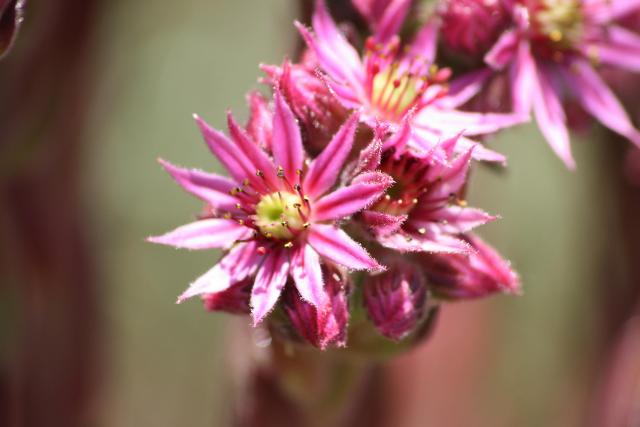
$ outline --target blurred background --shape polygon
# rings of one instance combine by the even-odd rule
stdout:
[[[196,111],[217,128],[223,128],[227,108],[246,118],[245,92],[258,87],[259,62],[276,63],[295,52],[298,40],[291,21],[304,18],[304,10],[294,0],[189,0],[178,4],[157,0],[138,2],[86,0],[32,1],[26,5],[24,24],[11,52],[0,64],[0,426],[226,426],[231,421],[228,335],[232,322],[227,315],[205,313],[197,302],[175,306],[176,296],[219,257],[217,252],[183,252],[144,243],[144,238],[188,221],[200,207],[200,203],[182,192],[158,166],[157,156],[179,164],[211,170],[220,169],[203,143],[190,115]],[[445,305],[432,339],[421,347],[392,361],[384,370],[390,426],[541,426],[630,425],[612,407],[638,408],[640,359],[637,308],[639,287],[640,189],[628,184],[621,169],[627,145],[597,128],[573,142],[579,170],[570,173],[553,155],[533,125],[502,133],[490,146],[509,155],[509,169],[476,168],[469,201],[504,218],[479,231],[513,263],[523,279],[524,295]]]

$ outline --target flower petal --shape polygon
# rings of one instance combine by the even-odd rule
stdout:
[[[327,301],[327,295],[324,290],[324,284],[319,255],[310,245],[305,245],[299,250],[292,263],[291,270],[291,274],[295,281],[298,291],[304,300],[316,307],[322,307]]]
[[[341,168],[351,150],[359,119],[359,113],[354,113],[342,126],[322,152],[311,164],[305,177],[303,187],[306,194],[313,199],[323,194],[333,186],[339,174]]]
[[[566,80],[572,89],[575,96],[580,100],[583,107],[604,125],[627,138],[636,145],[640,147],[640,132],[634,128],[628,115],[621,104],[610,89],[588,62],[581,60],[575,60],[572,65],[572,71],[565,72]]]
[[[172,246],[179,248],[196,249],[226,248],[231,246],[238,240],[251,236],[251,230],[234,220],[228,219],[212,218],[197,221],[180,227],[172,231],[160,236],[149,237],[147,240],[150,242]]]
[[[426,109],[416,117],[416,122],[428,127],[446,129],[457,129],[465,135],[481,135],[494,133],[500,130],[524,123],[529,121],[529,114],[513,113],[509,114],[493,113],[479,113],[454,110],[448,111],[434,108]]]
[[[407,218],[407,215],[401,215],[399,216],[391,215],[375,211],[364,211],[361,215],[363,222],[374,236],[383,236],[398,232],[400,228]]]
[[[261,267],[258,271],[252,291],[251,300],[253,324],[257,326],[271,310],[277,301],[287,281],[289,269],[288,253],[284,250],[278,249],[267,255]]]
[[[460,254],[468,253],[472,251],[470,245],[463,241],[447,234],[434,234],[431,230],[427,230],[426,234],[421,236],[402,233],[397,233],[378,237],[378,241],[384,246],[402,252],[422,252],[437,253]]]
[[[532,93],[537,92],[536,71],[536,65],[530,51],[530,46],[528,42],[520,42],[518,46],[515,61],[510,69],[512,107],[514,112],[529,114],[532,108]]]
[[[237,147],[238,151],[244,153],[251,163],[253,167],[252,175],[248,179],[260,183],[259,188],[266,187],[271,190],[279,189],[279,182],[276,173],[276,168],[272,161],[256,142],[252,141],[247,133],[237,123],[229,111],[227,117],[228,126],[230,134]],[[259,170],[263,176],[257,175]]]
[[[403,24],[412,2],[411,0],[390,0],[385,2],[387,3],[386,8],[379,22],[376,23],[375,28],[376,28],[375,35],[377,41],[383,43],[389,40],[398,33]]]
[[[190,286],[178,299],[178,303],[196,295],[221,292],[227,289],[233,284],[237,283],[244,280],[253,274],[259,264],[260,256],[256,251],[256,242],[239,243],[211,269],[206,273],[195,281]]]
[[[407,58],[414,58],[418,57],[427,64],[431,64],[435,62],[436,51],[437,47],[439,26],[435,19],[431,19],[419,31],[409,46],[409,50],[407,54]]]
[[[266,150],[271,150],[272,138],[272,129],[273,115],[268,106],[268,102],[260,92],[256,91],[251,91],[247,96],[247,101],[249,106],[250,114],[246,127],[247,131],[253,140]]]
[[[323,221],[338,220],[357,212],[367,207],[380,198],[389,186],[393,184],[393,179],[389,176],[380,172],[368,172],[358,176],[350,186],[341,188],[321,198],[314,204],[313,211],[313,217],[314,221]]]
[[[498,218],[478,209],[459,206],[446,206],[437,210],[421,211],[419,208],[412,213],[410,222],[413,227],[422,228],[427,228],[434,224],[443,232],[454,234],[463,233],[494,220]]]
[[[275,89],[275,111],[273,119],[273,145],[272,150],[276,164],[284,169],[284,176],[288,179],[291,184],[297,184],[299,180],[298,170],[301,170],[303,162],[303,151],[302,142],[298,125],[292,111],[282,96],[278,88]]]
[[[314,224],[310,229],[308,235],[308,242],[320,255],[338,264],[354,270],[384,270],[384,267],[379,264],[357,243],[342,230],[336,227],[330,225]]]
[[[239,201],[228,193],[237,185],[233,180],[214,174],[210,174],[199,170],[180,168],[162,159],[157,159],[163,167],[175,180],[183,189],[208,203],[215,208],[227,211],[236,211],[235,206]]]
[[[566,116],[561,104],[559,97],[546,74],[546,70],[539,66],[535,74],[536,74],[537,85],[528,88],[533,99],[533,107],[538,126],[540,130],[547,140],[550,146],[561,159],[569,169],[575,169],[575,163],[571,153],[569,136],[566,124]]]
[[[514,30],[510,30],[503,33],[491,49],[485,56],[484,61],[491,67],[497,70],[503,69],[512,62],[517,52],[519,38],[518,33]]]

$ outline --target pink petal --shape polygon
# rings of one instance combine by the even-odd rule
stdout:
[[[383,43],[389,40],[398,33],[403,24],[412,2],[411,0],[388,0],[386,7],[380,21],[376,23],[375,29],[376,27],[375,36],[377,41]]]
[[[215,208],[227,211],[235,211],[238,200],[229,193],[237,184],[228,178],[194,169],[186,169],[178,167],[162,159],[157,160],[163,167],[175,180],[180,186],[188,192],[205,201]]]
[[[559,98],[549,80],[544,69],[538,66],[537,75],[537,85],[533,86],[529,89],[533,100],[533,106],[538,126],[540,130],[547,140],[551,147],[562,160],[569,169],[574,169],[575,165],[570,148],[569,134],[566,125],[566,117]]]
[[[314,224],[310,229],[308,235],[308,242],[320,255],[338,264],[354,270],[384,270],[365,250],[342,230],[330,225]]]
[[[407,215],[396,216],[374,211],[365,211],[361,213],[362,221],[374,236],[383,236],[398,232],[403,224],[407,219]]]
[[[251,162],[223,133],[216,130],[211,127],[203,120],[198,115],[193,115],[210,150],[218,159],[236,181],[241,183],[245,178],[255,176],[255,170]]]
[[[503,69],[514,60],[517,50],[520,38],[515,30],[510,30],[503,33],[493,47],[485,56],[485,61],[488,65],[497,70]]]
[[[273,120],[273,145],[272,150],[276,164],[283,167],[285,176],[291,184],[297,184],[299,180],[299,176],[297,171],[302,169],[303,159],[303,150],[300,132],[295,118],[289,106],[283,98],[279,89],[275,89],[275,112]]]
[[[221,292],[229,288],[233,283],[237,283],[247,278],[253,274],[259,264],[259,256],[256,251],[256,242],[239,243],[211,269],[193,283],[190,286],[178,299],[178,303],[196,295]]]
[[[358,113],[354,113],[338,131],[322,152],[311,164],[304,180],[303,188],[306,194],[313,199],[323,194],[333,186],[347,157],[351,150],[355,133],[358,125],[359,117]]]
[[[172,231],[161,236],[150,237],[146,240],[150,242],[172,246],[179,248],[194,249],[201,249],[224,248],[230,247],[236,241],[251,236],[251,230],[234,220],[216,218],[200,220],[180,227]]]
[[[380,172],[369,172],[358,176],[350,186],[344,187],[329,194],[323,197],[316,202],[313,207],[313,217],[314,221],[328,221],[341,219],[359,211],[367,207],[382,197],[387,188],[392,185],[393,179],[387,175]]]
[[[411,219],[411,225],[418,228],[429,227],[435,222],[440,230],[445,233],[455,234],[467,232],[474,228],[494,220],[498,218],[479,209],[457,206],[453,205],[444,207],[435,211],[423,212],[419,210],[412,212]]]
[[[256,183],[257,188],[263,188],[265,187],[269,190],[273,190],[278,189],[280,185],[276,173],[276,167],[267,155],[255,142],[251,140],[248,134],[237,123],[230,112],[227,112],[227,119],[230,135],[235,143],[240,152],[244,153],[251,163],[253,168],[252,174],[249,178],[252,182]],[[257,171],[261,172],[263,177],[257,176]]]
[[[251,300],[253,323],[256,327],[271,310],[277,301],[287,281],[289,269],[288,253],[284,250],[278,248],[275,252],[268,254],[257,274],[251,296]]]
[[[383,145],[380,139],[376,137],[370,144],[361,151],[358,161],[351,175],[352,177],[364,172],[368,172],[376,170],[380,166]]]
[[[537,84],[536,79],[536,65],[530,51],[530,47],[528,42],[522,42],[518,45],[517,56],[510,70],[511,87],[513,108],[514,112],[528,114],[531,112],[532,104],[532,93],[536,91]]]
[[[489,78],[494,73],[489,69],[483,69],[467,73],[451,81],[447,94],[442,100],[436,101],[435,106],[445,109],[454,109],[463,105],[466,103],[480,92]]]
[[[572,65],[572,71],[566,73],[566,79],[568,84],[572,87],[574,95],[581,101],[583,107],[607,127],[624,136],[636,145],[640,147],[640,132],[633,127],[629,117],[621,104],[610,89],[587,61],[581,60],[575,60]]]
[[[468,253],[472,250],[469,244],[452,236],[444,234],[438,235],[431,233],[424,236],[417,236],[401,233],[391,234],[392,235],[378,237],[378,241],[384,246],[402,252],[422,252],[437,253],[460,254]]]
[[[416,123],[432,128],[453,129],[457,129],[461,131],[466,135],[480,135],[494,133],[500,130],[524,123],[529,121],[529,114],[522,114],[478,113],[454,110],[449,111],[432,108],[423,110],[423,114],[419,114],[416,118]]]
[[[409,50],[407,54],[408,59],[418,57],[427,64],[431,64],[435,62],[436,51],[437,47],[439,26],[435,19],[430,19],[420,30],[409,46]]]
[[[265,149],[270,150],[271,148],[272,130],[273,115],[268,106],[268,102],[260,92],[256,91],[250,91],[247,97],[250,113],[246,128],[251,138]]]
[[[304,245],[299,251],[292,264],[291,269],[291,274],[295,281],[296,287],[303,299],[307,301],[315,307],[322,307],[327,301],[327,296],[324,290],[324,284],[319,255],[310,245]]]

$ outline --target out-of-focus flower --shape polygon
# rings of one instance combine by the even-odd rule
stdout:
[[[503,259],[497,251],[473,234],[460,235],[459,237],[467,242],[473,250],[465,254],[424,254],[419,257],[428,279],[429,287],[436,296],[451,299],[463,299],[484,297],[497,293],[519,294],[521,292],[519,279],[516,273],[511,268],[509,262]]]
[[[451,70],[436,68],[435,63],[437,25],[432,22],[426,24],[418,33],[410,45],[402,46],[399,38],[395,35],[385,43],[378,41],[375,36],[367,40],[362,60],[354,48],[339,31],[329,14],[323,0],[318,0],[313,18],[313,33],[300,23],[295,23],[310,49],[315,53],[328,85],[345,107],[361,111],[361,120],[372,128],[383,126],[392,134],[406,122],[413,128],[408,145],[417,150],[432,151],[442,139],[463,132],[456,147],[461,153],[476,144],[466,137],[486,135],[527,120],[527,116],[519,114],[500,114],[463,112],[456,109],[478,93],[485,75],[481,73],[466,76],[447,84]],[[504,162],[504,156],[479,145],[473,152],[475,159]]]
[[[322,268],[326,293],[328,297],[321,306],[314,306],[303,299],[295,287],[287,286],[283,297],[284,301],[284,310],[291,323],[300,336],[314,346],[324,350],[330,345],[345,347],[347,338],[347,328],[349,317],[348,299],[350,288],[347,275],[335,267],[325,264]]]
[[[0,0],[0,59],[6,55],[13,45],[23,20],[24,7],[26,3],[26,0]]]
[[[373,277],[363,284],[364,303],[369,317],[378,331],[383,335],[394,340],[401,340],[413,331],[424,317],[427,298],[427,288],[423,275],[417,267],[407,262],[398,259],[388,263],[388,271]]]
[[[492,46],[510,23],[509,15],[503,0],[444,0],[439,3],[438,12],[442,20],[441,29],[441,35],[446,48],[459,55],[465,55],[475,59],[481,58]]]
[[[281,67],[268,65],[262,65],[262,69],[268,75],[267,84],[278,86],[291,107],[301,126],[303,139],[307,150],[319,151],[328,143],[348,115],[348,111],[336,98],[324,82],[318,76],[314,66],[307,64],[292,64],[286,60]]]
[[[338,221],[363,209],[381,196],[393,180],[380,172],[364,173],[355,178],[349,186],[330,191],[351,148],[358,121],[358,114],[353,115],[336,134],[322,153],[307,165],[298,126],[291,110],[280,94],[276,92],[272,127],[271,148],[273,159],[228,114],[228,124],[231,138],[212,128],[196,115],[196,120],[210,149],[230,174],[231,178],[180,168],[163,161],[162,165],[184,189],[208,203],[210,215],[161,236],[148,238],[152,242],[190,249],[230,249],[219,263],[198,279],[179,297],[179,302],[196,295],[219,293],[248,278],[254,280],[250,299],[254,324],[258,324],[272,309],[290,276],[302,298],[317,307],[324,306],[326,299],[320,261],[325,259],[352,270],[382,270],[381,266],[357,243],[336,225]]]
[[[583,108],[604,125],[640,146],[640,133],[633,125],[623,107],[594,68],[594,64],[604,64],[636,72],[640,71],[640,35],[620,26],[616,22],[625,16],[640,9],[640,1],[634,0],[509,0],[513,23],[513,27],[504,32],[485,58],[486,62],[496,70],[506,69],[509,73],[513,107],[516,112],[527,113],[534,112],[541,131],[552,148],[570,169],[576,166],[571,153],[566,114],[561,103],[564,99],[573,98],[579,102]]]
[[[384,196],[357,217],[384,247],[404,252],[428,252],[465,253],[471,249],[467,241],[457,236],[496,218],[479,209],[468,207],[464,199],[464,191],[473,150],[472,148],[456,156],[454,153],[458,138],[452,138],[441,143],[442,151],[447,155],[445,164],[434,160],[430,155],[419,157],[406,150],[391,148],[383,153],[379,168],[394,179],[394,184],[389,188]]]

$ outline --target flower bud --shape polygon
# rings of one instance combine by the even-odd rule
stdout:
[[[290,106],[300,124],[305,144],[311,152],[318,152],[323,149],[340,127],[348,115],[348,111],[336,98],[327,85],[317,74],[315,65],[312,66],[313,60],[307,59],[305,64],[292,64],[286,61],[281,67],[266,65],[261,68],[267,75],[265,82],[279,87],[281,92]]]
[[[348,317],[349,319],[348,303],[349,285],[345,276],[336,269],[323,265],[324,288],[328,297],[323,307],[315,307],[303,299],[294,286],[287,286],[284,295],[284,309],[291,323],[300,336],[313,345],[323,350],[331,344],[343,348],[346,344]]]
[[[222,311],[234,314],[250,314],[250,307],[249,303],[252,284],[251,280],[246,279],[235,284],[222,292],[204,294],[202,298],[206,310],[211,311]]]
[[[491,247],[476,236],[470,234],[459,237],[471,245],[473,251],[468,254],[425,254],[421,257],[422,265],[424,265],[430,288],[436,296],[451,299],[464,299],[484,297],[500,292],[514,294],[520,293],[520,284],[518,276],[511,268],[508,261],[504,259]]]
[[[416,326],[424,316],[426,304],[427,290],[423,276],[415,266],[402,261],[392,264],[386,272],[373,278],[364,284],[364,303],[369,317],[378,331],[383,335],[394,340],[400,340],[415,330]]]
[[[469,55],[476,59],[481,58],[490,49],[509,22],[509,17],[502,0],[444,0],[441,5],[439,12],[442,20],[442,38],[447,48],[460,55]]]

